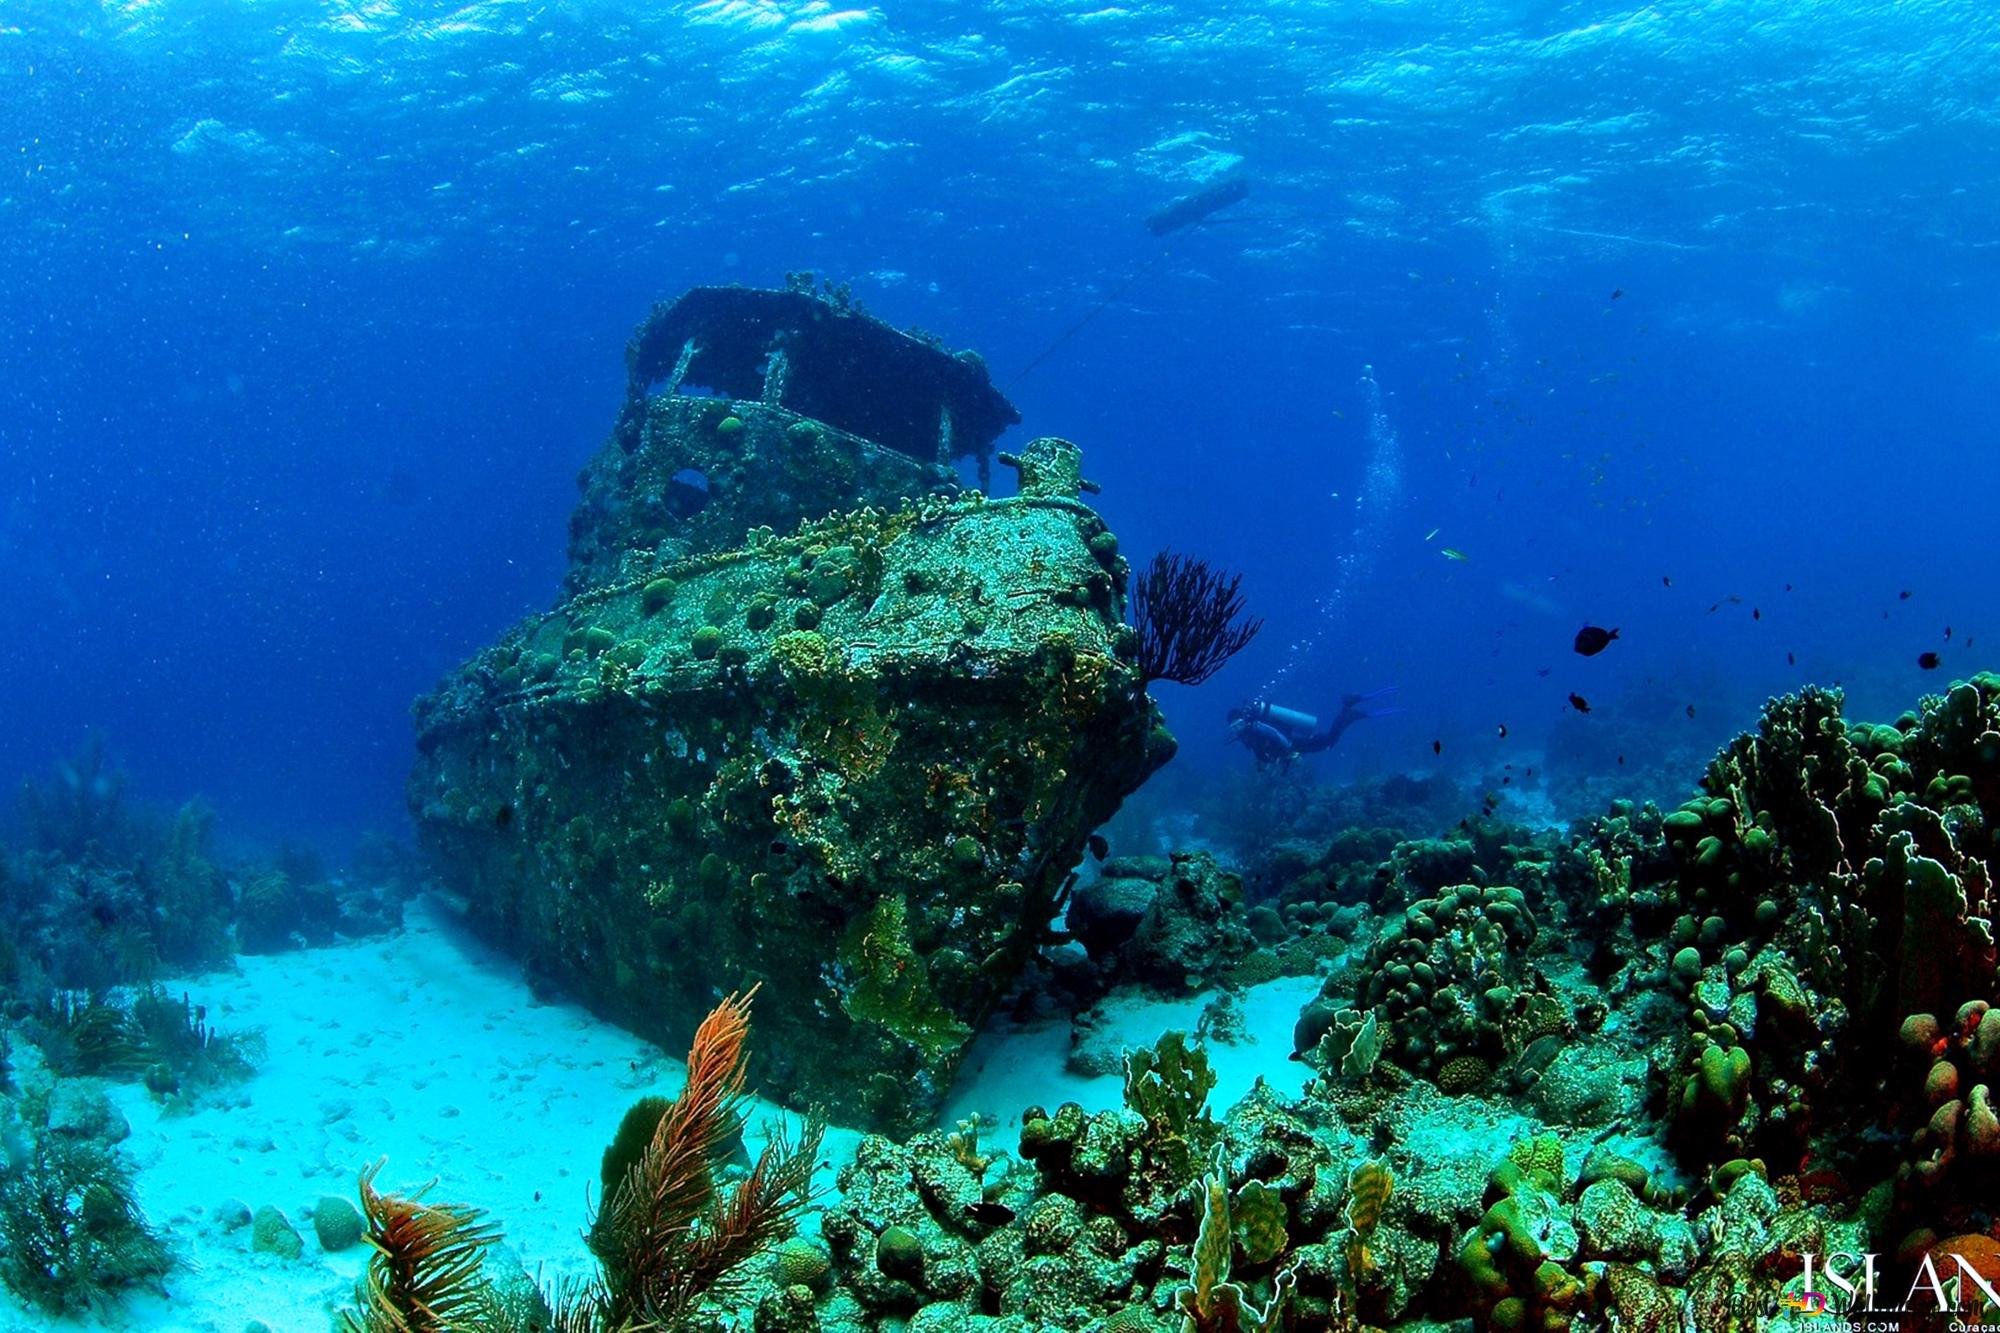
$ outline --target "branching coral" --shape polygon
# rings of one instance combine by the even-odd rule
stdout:
[[[207,1024],[205,1008],[193,1005],[185,994],[177,1002],[155,986],[138,993],[128,1004],[114,997],[58,992],[27,1018],[24,1027],[52,1070],[64,1076],[144,1077],[150,1089],[160,1095],[189,1091],[249,1074],[261,1049],[261,1034],[221,1034]]]
[[[724,998],[699,1025],[689,1053],[687,1083],[678,1098],[644,1098],[628,1111],[602,1162],[606,1201],[586,1236],[602,1271],[597,1282],[566,1285],[548,1304],[560,1333],[611,1333],[684,1327],[704,1301],[729,1300],[748,1260],[790,1235],[799,1213],[810,1201],[824,1125],[814,1117],[796,1141],[775,1130],[748,1175],[725,1190],[717,1185],[718,1170],[742,1126],[749,1017],[753,991]],[[483,1251],[500,1237],[476,1210],[378,1193],[372,1185],[379,1163],[362,1173],[361,1193],[375,1255],[357,1296],[362,1310],[344,1316],[352,1333],[483,1333],[522,1328],[501,1293],[481,1273]]]
[[[1245,616],[1240,574],[1219,571],[1204,560],[1164,550],[1155,556],[1131,587],[1131,616],[1138,638],[1137,661],[1145,680],[1167,680],[1194,686],[1208,679],[1255,638],[1263,622]]]
[[[416,1197],[378,1192],[373,1182],[385,1162],[379,1160],[362,1170],[359,1187],[368,1243],[375,1250],[357,1293],[361,1311],[343,1314],[343,1329],[353,1333],[500,1333],[504,1328],[495,1293],[481,1275],[485,1249],[499,1241],[501,1232],[476,1209],[448,1204],[426,1205]]]
[[[689,1055],[687,1083],[679,1097],[661,1107],[647,1144],[609,1193],[589,1232],[590,1246],[604,1268],[603,1317],[610,1327],[636,1320],[671,1321],[687,1314],[747,1259],[789,1234],[798,1211],[808,1201],[821,1130],[815,1121],[796,1145],[775,1132],[747,1179],[719,1192],[713,1175],[728,1144],[740,1130],[747,1058],[745,1049],[752,993],[723,1000],[698,1027]],[[615,1159],[607,1153],[607,1176],[615,1169]]]
[[[138,1210],[130,1177],[108,1146],[47,1130],[38,1136],[25,1161],[0,1178],[0,1273],[10,1288],[49,1313],[76,1313],[106,1305],[130,1287],[157,1282],[171,1266],[168,1250]]]

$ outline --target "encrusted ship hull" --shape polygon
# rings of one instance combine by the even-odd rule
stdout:
[[[1120,621],[1125,566],[1100,518],[1078,499],[1075,447],[1042,439],[1023,452],[1021,495],[1007,499],[924,492],[808,522],[783,537],[758,528],[742,546],[707,550],[670,531],[652,545],[594,543],[578,590],[474,659],[420,703],[411,802],[425,841],[474,926],[600,1010],[665,1043],[682,1044],[717,994],[759,982],[759,1086],[873,1127],[917,1125],[935,1112],[971,1036],[1042,940],[1089,833],[1173,751],[1131,658],[1131,632]],[[640,473],[694,452],[752,460],[787,448],[848,449],[859,490],[933,481],[941,467],[867,466],[868,441],[844,441],[780,404],[663,397],[643,406],[638,441],[621,429],[585,483],[636,455]],[[755,501],[714,489],[713,470],[708,505]]]

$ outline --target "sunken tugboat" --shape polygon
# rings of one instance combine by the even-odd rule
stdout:
[[[1121,622],[1127,566],[1083,492],[1076,447],[1048,437],[995,456],[994,441],[1018,417],[976,357],[888,327],[836,298],[794,289],[699,288],[654,311],[628,346],[629,394],[611,439],[581,474],[564,599],[458,669],[416,707],[418,754],[409,796],[425,844],[472,926],[601,1012],[671,1047],[684,1044],[717,995],[759,983],[756,1083],[873,1128],[912,1128],[934,1115],[972,1035],[1044,940],[1089,835],[1174,749],[1134,662],[1135,634]],[[983,480],[994,456],[1019,471],[1019,494],[999,500],[957,487],[958,461],[970,458]]]

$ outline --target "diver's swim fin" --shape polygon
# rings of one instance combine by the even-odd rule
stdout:
[[[1397,694],[1397,687],[1392,685],[1368,692],[1344,695],[1342,701],[1343,711],[1354,713],[1357,717],[1376,718],[1394,715],[1405,711],[1402,707],[1393,705],[1370,707],[1374,701],[1385,699]]]

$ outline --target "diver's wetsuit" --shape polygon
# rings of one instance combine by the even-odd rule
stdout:
[[[1261,765],[1288,760],[1298,755],[1330,749],[1355,721],[1398,711],[1392,708],[1368,708],[1370,702],[1393,693],[1392,687],[1370,693],[1343,696],[1341,711],[1323,725],[1315,716],[1263,703],[1233,708],[1228,714],[1230,738],[1248,747]]]

